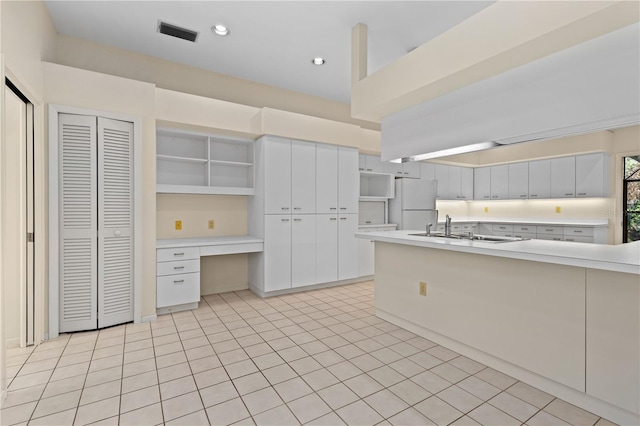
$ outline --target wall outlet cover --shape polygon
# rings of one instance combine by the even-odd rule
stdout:
[[[560,206],[556,206],[555,209],[555,213],[561,213],[561,208]]]
[[[212,230],[213,228],[214,230],[214,221],[215,220],[212,219],[208,220],[208,229]]]
[[[182,221],[180,220],[176,220],[175,223],[175,230],[182,230]]]
[[[489,212],[489,207],[484,207],[484,212],[487,213]]]
[[[426,296],[427,289],[427,285],[426,282],[420,282],[419,290],[419,294],[422,296]]]

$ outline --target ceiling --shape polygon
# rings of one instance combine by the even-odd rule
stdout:
[[[59,33],[233,76],[346,103],[350,102],[350,62],[351,30],[358,22],[368,25],[368,68],[370,74],[399,58],[412,49],[428,41],[490,5],[490,1],[202,1],[58,1],[48,0],[46,4]],[[197,42],[193,43],[157,33],[158,20],[200,32]],[[218,37],[209,28],[218,22],[228,26],[231,32],[228,37]],[[311,59],[317,56],[325,58],[326,64],[322,66],[311,65]]]

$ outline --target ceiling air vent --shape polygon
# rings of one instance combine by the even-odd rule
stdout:
[[[167,35],[175,37],[192,42],[196,41],[198,37],[198,32],[172,25],[165,22],[159,21],[158,32]]]

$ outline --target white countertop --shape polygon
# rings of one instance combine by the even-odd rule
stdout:
[[[375,241],[454,251],[556,264],[636,274],[640,274],[640,242],[617,245],[608,245],[540,240],[530,240],[500,243],[491,243],[478,241],[460,240],[451,240],[443,238],[412,236],[408,234],[423,232],[425,230],[409,231],[400,231],[366,232],[356,234],[357,237]]]
[[[358,228],[364,228],[362,229],[371,228],[385,228],[387,227],[392,228],[397,227],[397,224],[386,223],[384,224],[360,224],[359,223]]]
[[[156,248],[160,249],[167,248],[190,247],[203,246],[233,245],[242,244],[247,244],[264,243],[263,239],[251,236],[219,236],[217,237],[202,237],[188,238],[166,239],[159,239],[156,243]]]
[[[608,226],[608,219],[604,218],[524,218],[494,217],[454,217],[451,218],[452,223],[498,223],[521,224],[544,225],[586,226],[599,227],[604,227]],[[440,215],[439,218],[438,223],[444,223],[444,215]]]

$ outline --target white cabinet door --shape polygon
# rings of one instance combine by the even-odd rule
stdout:
[[[338,210],[338,147],[333,145],[320,144],[316,144],[316,211],[321,214],[328,213],[336,214]]]
[[[316,215],[292,215],[291,220],[291,230],[292,234],[291,251],[292,260],[291,281],[292,287],[301,287],[316,284]]]
[[[508,193],[508,185],[509,169],[508,165],[502,165],[498,166],[493,166],[490,168],[491,172],[491,199],[494,200],[507,199],[509,194]]]
[[[319,214],[316,218],[316,279],[317,283],[333,282],[338,280],[338,216],[334,214]]]
[[[602,153],[597,153],[593,154],[581,155],[575,157],[576,183],[576,197],[580,198],[591,197],[603,197],[608,195],[609,190],[608,185],[609,181],[608,177],[609,171],[608,162],[609,164],[609,156]]]
[[[571,198],[575,197],[575,157],[565,157],[561,158],[550,159],[551,194],[551,198]]]
[[[264,141],[264,168],[265,214],[276,214],[291,213],[291,140],[268,139]]]
[[[264,291],[267,292],[291,288],[292,255],[291,246],[292,229],[291,224],[291,215],[265,215],[264,250]]]
[[[454,200],[459,200],[461,196],[461,167],[457,166],[448,166],[448,172],[449,177],[448,188],[448,198]]]
[[[466,167],[461,167],[461,182],[460,199],[467,200],[474,200],[474,169]]]
[[[387,162],[385,163],[384,164],[384,173],[387,173],[395,175],[397,177],[403,177],[403,167],[402,163]]]
[[[432,180],[436,179],[435,174],[435,164],[431,163],[423,162],[418,162],[419,165],[420,163],[421,169],[421,173],[420,178],[423,180]]]
[[[482,167],[480,168],[474,168],[474,178],[473,182],[474,188],[474,200],[491,200],[491,167]]]
[[[539,199],[550,198],[551,177],[550,166],[550,160],[541,160],[537,161],[533,161],[529,162],[529,199]]]
[[[444,200],[449,199],[449,173],[448,166],[444,165],[436,164],[435,167],[435,178],[437,181],[437,199],[441,199]]]
[[[380,173],[385,173],[385,164],[383,164],[380,157],[371,155],[366,155],[365,164],[365,169],[364,171]]]
[[[528,162],[524,162],[520,163],[508,164],[508,191],[509,199],[528,199],[528,187],[529,189],[528,180],[529,177],[528,172]]]
[[[402,164],[402,176],[408,178],[412,178],[419,179],[421,176],[421,162],[408,162]]]
[[[354,278],[358,277],[358,242],[355,234],[358,228],[358,219],[357,214],[339,214],[338,219],[338,279],[342,280]]]
[[[358,238],[358,272],[359,277],[371,275],[374,273],[374,242],[368,239],[362,239]],[[358,231],[361,232],[376,232],[379,230],[375,228],[365,228]]]
[[[355,148],[339,147],[338,150],[338,202],[339,213],[358,213],[359,187],[360,182],[358,168],[358,152]]]
[[[291,141],[291,212],[295,214],[304,213],[315,213],[316,209],[316,147],[314,143],[295,141]]]
[[[366,155],[364,154],[359,154],[359,158],[358,169],[360,171],[366,171]]]

